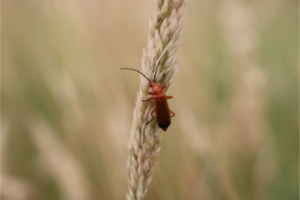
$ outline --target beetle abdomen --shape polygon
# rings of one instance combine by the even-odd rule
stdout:
[[[158,126],[164,130],[165,132],[169,126],[171,122],[171,118],[169,108],[167,101],[166,95],[165,94],[155,95],[155,101],[156,115]]]

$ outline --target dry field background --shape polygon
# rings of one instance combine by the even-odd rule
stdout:
[[[93,0],[84,1],[58,0],[45,1],[28,0],[2,1],[2,31],[1,138],[1,200],[92,200],[96,199],[113,200],[125,199],[127,188],[127,145],[140,78],[137,73],[121,71],[121,67],[141,69],[142,48],[147,47],[147,36],[154,6],[154,0],[99,1]],[[161,149],[146,199],[154,200],[294,200],[299,199],[299,23],[299,2],[295,0],[236,0],[204,1],[188,0],[183,31],[177,55],[181,57],[179,68],[168,94],[175,97],[169,101],[169,106],[176,114],[161,143]]]

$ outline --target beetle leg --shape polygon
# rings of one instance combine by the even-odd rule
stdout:
[[[168,96],[165,98],[169,99],[173,98],[173,96]]]
[[[152,92],[149,92],[148,95],[156,95]]]
[[[176,114],[169,109],[170,113],[174,114],[172,115],[174,116],[170,116],[172,117],[176,116],[174,115]]]
[[[153,99],[155,99],[155,97],[152,97],[146,100],[142,100],[142,102],[147,102]]]
[[[166,87],[167,86],[163,86],[162,89],[164,90]]]
[[[155,108],[151,113],[152,119],[145,124],[147,124],[151,122],[155,117],[154,118],[153,114],[156,110]]]

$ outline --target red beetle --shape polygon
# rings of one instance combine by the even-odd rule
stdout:
[[[171,122],[171,117],[175,117],[175,113],[170,110],[168,104],[167,99],[174,98],[171,96],[166,96],[166,95],[163,91],[163,90],[166,86],[160,87],[155,81],[154,83],[157,70],[158,67],[160,62],[164,56],[167,52],[165,52],[159,60],[157,65],[156,68],[154,77],[152,83],[144,74],[137,70],[130,68],[120,68],[123,69],[128,70],[132,70],[137,72],[144,76],[150,83],[149,87],[151,87],[153,92],[149,92],[148,94],[150,95],[154,95],[154,96],[147,99],[148,100],[143,100],[143,102],[147,102],[151,100],[154,100],[155,104],[155,108],[151,113],[152,119],[145,124],[147,124],[151,122],[154,118],[153,113],[156,112],[156,116],[158,125],[161,129],[162,128],[165,132],[169,126]],[[163,74],[163,78],[164,80],[164,76]],[[163,80],[162,81],[164,84]]]

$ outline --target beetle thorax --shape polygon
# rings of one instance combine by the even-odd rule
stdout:
[[[153,82],[152,84],[151,82],[151,88],[152,86],[153,93],[157,95],[162,93],[163,91],[163,90],[158,84]]]

